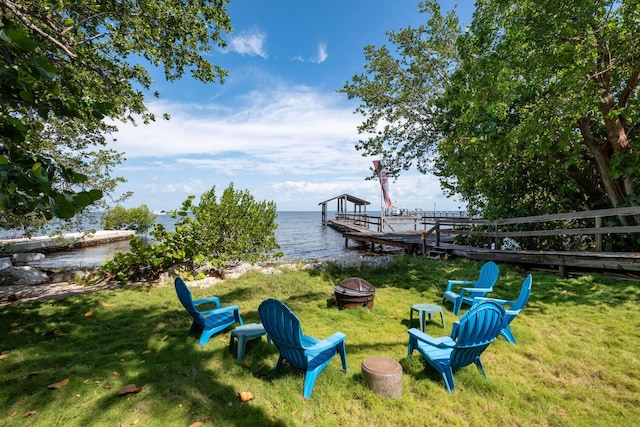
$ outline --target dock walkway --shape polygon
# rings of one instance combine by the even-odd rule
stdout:
[[[422,237],[423,235],[422,231],[401,231],[385,232],[373,231],[368,228],[345,221],[341,220],[330,220],[328,225],[341,232],[345,238],[345,247],[348,247],[349,240],[370,244],[372,252],[375,248],[375,244],[380,245],[401,248],[407,253],[412,254],[422,254],[424,249]]]
[[[441,238],[437,242],[433,235],[425,236],[425,232],[419,231],[378,232],[340,220],[331,220],[328,225],[342,232],[347,248],[350,240],[370,245],[370,250],[375,251],[377,245],[401,248],[408,254],[421,255],[426,257],[437,258],[449,255],[463,257],[470,259],[530,265],[540,268],[557,268],[562,275],[568,269],[578,269],[601,270],[626,274],[640,274],[640,253],[623,252],[581,251],[577,252],[563,251],[523,250],[509,250],[482,248],[471,246],[457,245],[453,243],[453,236],[449,235],[446,241]]]

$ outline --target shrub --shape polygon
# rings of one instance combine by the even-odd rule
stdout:
[[[215,193],[215,186],[201,196],[200,204],[193,205],[194,196],[189,196],[183,203],[180,209],[171,213],[176,222],[174,232],[167,231],[161,224],[156,224],[151,233],[154,242],[146,244],[136,237],[131,239],[131,253],[117,253],[113,260],[107,261],[101,268],[102,272],[115,276],[122,282],[153,279],[157,279],[162,272],[177,264],[187,265],[193,271],[204,264],[210,264],[218,273],[231,262],[241,260],[253,263],[281,256],[275,237],[276,223],[276,206],[274,202],[258,201],[247,191],[235,191],[233,183],[225,190],[218,203]]]
[[[146,233],[153,225],[157,216],[149,211],[148,207],[144,204],[140,206],[128,209],[120,205],[111,208],[104,212],[101,217],[101,228],[108,230],[134,230],[140,234]]]

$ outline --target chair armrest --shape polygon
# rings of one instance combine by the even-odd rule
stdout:
[[[495,298],[485,297],[476,297],[473,299],[475,302],[488,301],[494,301],[501,305],[513,305],[513,301],[510,301],[506,299]]]
[[[473,297],[474,294],[478,294],[482,296],[492,291],[494,289],[490,288],[479,288],[473,287],[475,288],[462,288],[460,294],[460,296],[464,296],[465,294],[466,293]]]
[[[453,286],[453,285],[457,285],[474,284],[477,282],[473,281],[453,280],[448,280],[447,285],[446,291],[451,291]]]
[[[196,300],[193,301],[194,305],[197,305],[209,303],[215,303],[218,308],[221,307],[221,303],[219,298],[214,296],[215,297],[209,297]]]
[[[518,310],[505,310],[505,314],[506,316],[510,316],[514,317],[518,315],[522,310],[520,309]]]
[[[239,311],[239,307],[236,305],[229,305],[231,306],[227,306],[215,309],[205,311],[201,311],[200,314],[204,316],[209,316],[213,314],[224,313],[228,312]]]
[[[442,348],[449,348],[454,347],[456,343],[450,336],[446,336],[435,338],[415,328],[413,328],[408,331],[409,335],[415,338],[419,341],[423,342],[435,347]]]
[[[493,301],[497,303],[502,305],[506,305],[510,306],[513,305],[514,301],[507,300],[487,297],[474,297],[473,305],[474,304],[484,301]]]
[[[346,336],[343,332],[337,332],[329,337],[323,340],[318,342],[312,346],[305,349],[305,353],[309,353],[313,354],[322,352],[323,351],[336,346],[341,342],[345,340]]]

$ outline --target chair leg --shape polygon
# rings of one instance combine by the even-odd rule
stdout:
[[[417,339],[414,336],[410,335],[409,340],[407,356],[407,358],[410,358],[411,357],[413,352],[416,348],[417,343]]]
[[[458,315],[459,312],[461,308],[462,302],[462,297],[459,297],[454,301],[453,314]]]
[[[229,350],[232,354],[233,350],[233,346],[236,336],[232,333],[230,337],[229,348]]]
[[[189,330],[189,335],[190,335],[195,332],[200,330],[199,326],[197,325],[195,321],[193,321]]]
[[[508,342],[515,345],[516,343],[515,337],[513,335],[510,325],[507,325],[500,333]]]
[[[303,395],[305,399],[309,399],[312,393],[315,383],[317,377],[319,373],[318,369],[313,370],[305,372],[305,377]]]
[[[346,348],[343,340],[342,342],[338,343],[337,350],[340,355],[341,361],[344,372],[347,372],[346,350]]]
[[[199,344],[200,346],[204,346],[209,340],[213,334],[213,330],[203,330],[201,335],[200,337]]]
[[[455,388],[455,384],[454,382],[452,369],[449,367],[447,367],[443,369],[441,373],[445,384],[445,386],[450,393],[452,393]]]
[[[478,369],[479,372],[486,378],[487,378],[487,376],[483,365],[479,357],[474,363]]]
[[[274,371],[277,371],[280,367],[284,359],[282,355],[281,354],[278,360],[274,369]]]

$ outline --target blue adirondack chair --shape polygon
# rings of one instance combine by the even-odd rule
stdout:
[[[341,356],[343,370],[347,372],[346,355],[346,350],[344,342],[346,335],[338,331],[325,340],[320,340],[311,336],[303,335],[299,319],[284,303],[276,299],[270,298],[264,300],[258,308],[259,316],[268,336],[280,352],[279,359],[273,371],[277,371],[285,359],[293,366],[305,371],[305,377],[303,393],[305,399],[310,398],[317,377],[337,353]]]
[[[201,331],[199,342],[200,346],[207,343],[210,337],[226,328],[236,322],[242,325],[243,321],[237,305],[233,305],[222,307],[219,298],[215,296],[196,300],[193,300],[191,291],[180,277],[175,279],[175,287],[179,300],[192,317],[193,321],[189,333]],[[200,310],[196,307],[208,303],[214,303],[217,308],[209,310]]]
[[[450,336],[434,338],[415,328],[409,330],[408,358],[410,358],[414,350],[417,350],[428,363],[441,374],[448,392],[453,392],[455,385],[453,377],[453,370],[461,368],[474,363],[482,374],[486,377],[486,373],[480,357],[490,343],[494,341],[504,326],[505,322],[505,310],[501,305],[493,301],[483,301],[472,306],[459,320],[455,322]]]
[[[475,281],[453,280],[449,280],[442,300],[443,304],[447,299],[453,303],[453,313],[457,316],[463,304],[472,305],[474,297],[483,297],[493,290],[493,287],[497,280],[499,275],[499,271],[498,267],[492,260],[482,265],[478,279]],[[463,287],[457,294],[453,289],[454,285],[475,285],[472,287]]]
[[[510,325],[511,321],[520,313],[528,301],[531,293],[532,281],[532,277],[530,273],[523,282],[519,296],[515,301],[484,297],[476,298],[474,303],[489,300],[494,301],[509,308],[505,308],[506,318],[506,324],[500,333],[508,342],[515,345],[516,341],[511,330]]]

